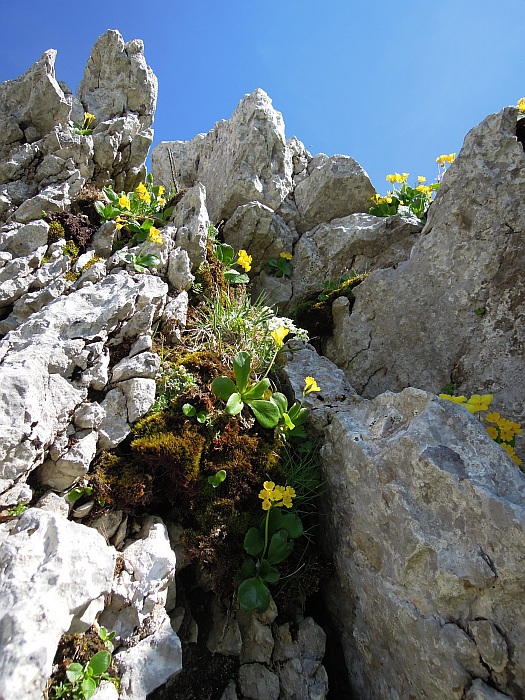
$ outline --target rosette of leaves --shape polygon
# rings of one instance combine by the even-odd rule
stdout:
[[[234,355],[233,366],[235,381],[225,376],[220,376],[213,380],[211,387],[214,394],[226,402],[225,412],[229,415],[234,416],[239,414],[246,405],[250,408],[258,422],[265,428],[272,428],[276,427],[281,416],[278,406],[273,401],[262,398],[270,386],[270,380],[266,377],[259,381],[250,383],[251,363],[251,356],[248,352],[242,351]]]

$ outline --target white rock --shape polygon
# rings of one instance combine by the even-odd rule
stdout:
[[[126,438],[130,430],[130,426],[128,422],[127,400],[122,390],[118,386],[108,392],[101,405],[105,413],[105,417],[102,421],[98,429],[99,435],[98,450],[107,450],[115,447]]]
[[[168,270],[168,279],[173,288],[177,290],[184,290],[190,288],[195,278],[191,271],[191,261],[186,251],[177,246],[169,255]]]
[[[240,667],[239,672],[239,686],[243,697],[249,700],[261,700],[263,697],[267,700],[278,700],[280,693],[279,677],[261,664],[245,664]]]
[[[127,408],[128,422],[132,424],[147,414],[155,400],[156,384],[154,379],[140,378],[133,378],[128,380],[119,382],[118,386],[125,395]]]
[[[115,383],[134,378],[145,378],[154,379],[160,366],[160,359],[157,354],[149,352],[144,352],[132,357],[126,357],[114,366],[112,373],[112,382]]]
[[[98,437],[97,431],[90,431],[88,434],[78,439],[74,438],[74,441],[66,453],[55,462],[51,460],[47,460],[38,468],[37,472],[40,483],[44,484],[59,491],[64,490],[72,486],[78,478],[85,475],[89,470],[90,465],[95,456]]]
[[[2,649],[0,660],[0,697],[40,700],[47,678],[50,674],[54,655],[61,635],[69,630],[75,619],[80,619],[91,602],[110,591],[116,559],[116,550],[106,546],[102,538],[93,530],[69,521],[51,512],[31,508],[20,517],[13,532],[0,545],[0,568],[3,574],[0,580],[0,642]]]
[[[99,403],[91,402],[86,402],[77,408],[73,416],[74,424],[79,428],[98,428],[105,416],[105,412]]]

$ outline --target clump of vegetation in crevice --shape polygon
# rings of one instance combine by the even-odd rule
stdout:
[[[53,212],[45,215],[45,219],[50,225],[50,230],[53,226],[56,235],[63,232],[61,236],[72,242],[76,245],[80,253],[85,251],[92,236],[96,231],[98,227],[91,223],[87,216],[80,214],[76,215],[69,212]],[[48,242],[53,242],[49,237]],[[56,225],[59,224],[62,230]]]
[[[308,331],[313,345],[319,350],[323,340],[327,339],[333,334],[334,326],[332,311],[332,305],[336,298],[343,296],[349,299],[351,309],[355,300],[352,290],[362,282],[370,273],[359,274],[355,272],[351,274],[345,273],[336,280],[325,280],[322,290],[310,293],[299,303],[291,313],[292,318],[302,327]]]

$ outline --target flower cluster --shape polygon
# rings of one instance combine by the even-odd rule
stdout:
[[[405,172],[401,174],[397,173],[394,174],[390,174],[386,176],[386,180],[391,183],[397,183],[402,184],[407,182],[409,174]]]
[[[251,270],[252,256],[248,255],[247,250],[240,250],[238,254],[238,258],[236,264],[240,265],[244,270],[245,272],[249,272]]]
[[[293,253],[285,252],[281,252],[278,256],[288,261],[292,260],[293,255],[291,254]]]
[[[522,461],[514,452],[515,443],[515,436],[522,434],[521,425],[503,417],[498,412],[486,413],[485,420],[492,425],[486,426],[486,432],[491,438],[501,445],[517,465],[521,467]],[[484,395],[473,394],[468,400],[465,396],[453,396],[441,393],[439,397],[463,406],[472,413],[477,413],[487,411],[489,406],[493,399],[493,395],[488,394]]]
[[[436,159],[436,163],[439,165],[443,166],[448,163],[449,164],[453,163],[456,157],[456,153],[452,153],[447,155],[442,155],[437,158]]]
[[[519,109],[520,113],[525,113],[525,98],[523,97],[518,100],[517,107]]]
[[[263,500],[262,507],[263,510],[267,511],[274,507],[281,507],[292,508],[292,500],[296,495],[295,490],[289,486],[286,487],[277,485],[273,482],[267,481],[263,483],[263,488],[259,494],[259,498]]]

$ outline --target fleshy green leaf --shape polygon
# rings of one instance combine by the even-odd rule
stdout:
[[[223,265],[227,266],[231,264],[235,257],[235,253],[233,248],[229,244],[219,243],[214,246],[213,250],[216,257]]]
[[[261,613],[265,612],[269,607],[271,598],[269,590],[264,582],[258,577],[254,577],[246,580],[241,583],[239,587],[237,596],[240,607],[245,612],[255,611]]]
[[[92,657],[88,663],[87,667],[92,669],[94,675],[100,675],[107,670],[111,663],[111,654],[105,650],[101,650]]]
[[[276,405],[268,400],[252,400],[247,402],[258,422],[265,428],[274,428],[278,424],[280,416],[279,411]]]
[[[265,581],[273,584],[279,582],[280,576],[278,570],[271,566],[266,559],[262,559],[260,564],[259,571],[259,577]]]
[[[254,399],[261,399],[266,391],[270,385],[270,380],[266,378],[254,384],[247,389],[243,394],[243,399],[247,402]]]
[[[89,700],[94,694],[96,690],[97,685],[94,679],[90,678],[84,678],[81,683],[81,687],[83,695],[83,700]]]
[[[244,402],[243,402],[240,394],[236,392],[236,393],[231,394],[226,404],[225,408],[226,414],[234,416],[241,412],[244,407]]]
[[[251,368],[251,356],[248,352],[242,351],[234,355],[233,364],[233,369],[236,380],[237,387],[240,394],[244,394],[248,385]]]
[[[261,532],[258,528],[252,527],[246,533],[243,545],[244,548],[247,553],[253,556],[257,556],[263,551],[264,545],[264,538]]]
[[[183,413],[188,417],[192,417],[196,415],[197,411],[196,411],[195,407],[188,403],[185,403],[182,408]]]
[[[239,581],[243,581],[249,578],[253,577],[256,571],[256,566],[255,561],[251,558],[246,558],[238,573],[237,577]]]
[[[66,672],[66,676],[71,683],[78,681],[79,679],[83,677],[83,668],[81,664],[77,663],[71,663]]]
[[[237,391],[237,389],[233,381],[227,377],[221,376],[213,380],[211,387],[213,393],[220,398],[225,401],[229,399],[231,395]]]
[[[279,392],[274,392],[269,400],[276,404],[279,410],[281,417],[287,412],[288,408],[288,401],[285,395]]]
[[[277,564],[283,561],[289,556],[293,548],[293,542],[288,540],[288,533],[283,529],[275,533],[271,538],[267,558],[270,564]]]

